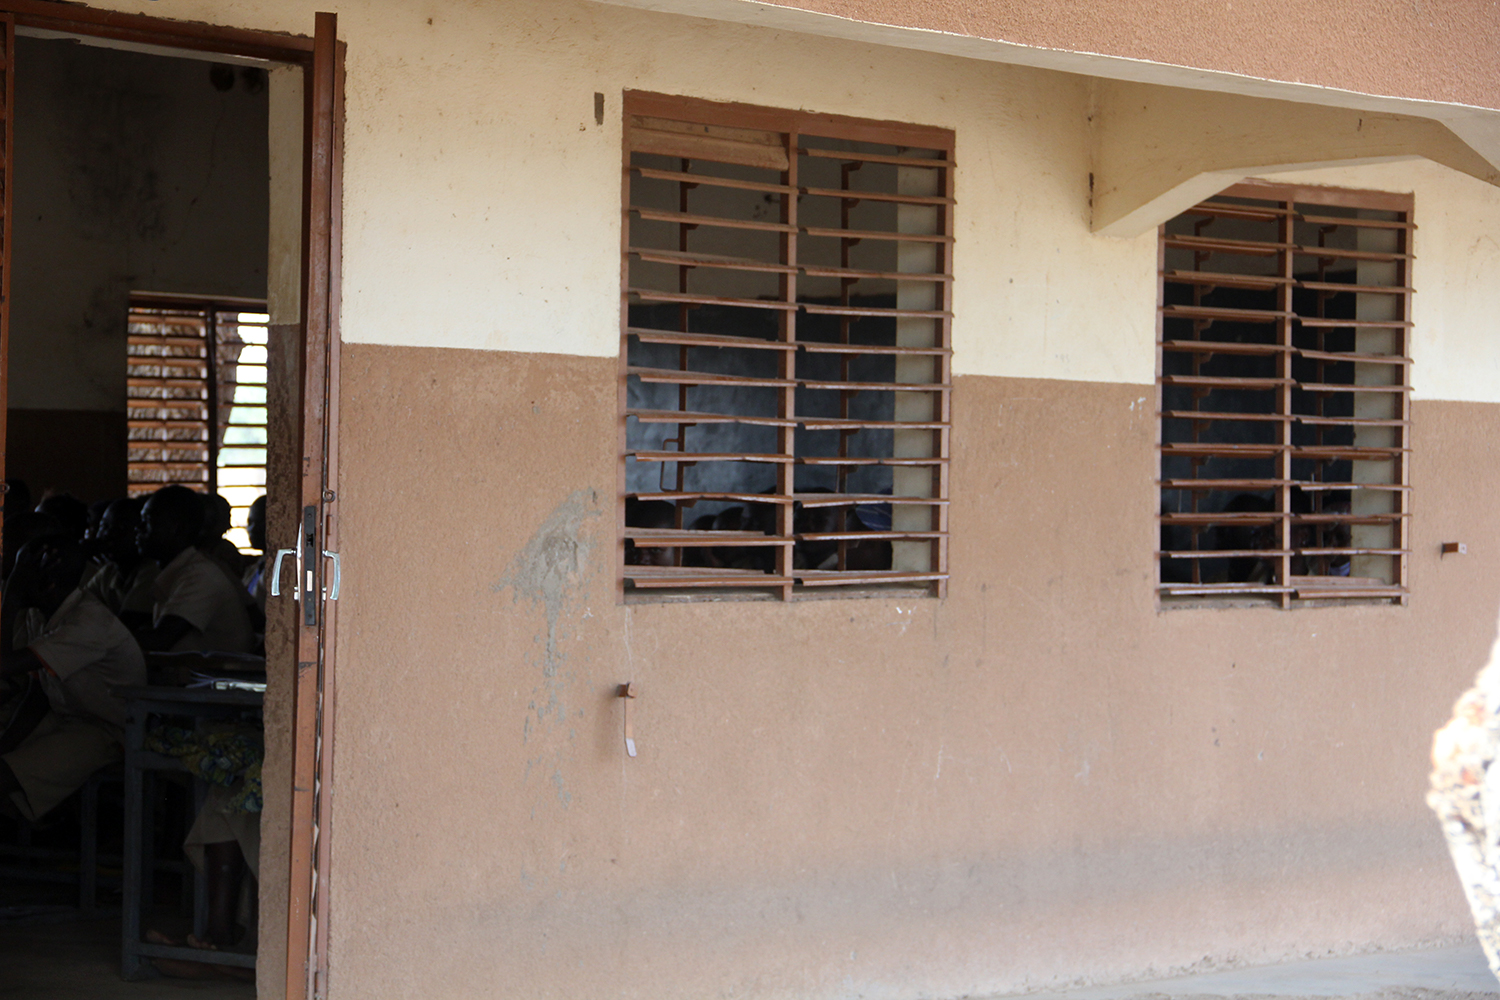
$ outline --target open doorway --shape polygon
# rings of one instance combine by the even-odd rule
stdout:
[[[259,968],[262,995],[294,995],[310,942],[306,926],[287,933],[308,910],[292,860],[313,831],[291,834],[293,767],[317,768],[317,761],[294,759],[295,736],[313,739],[313,714],[300,712],[298,697],[322,697],[322,670],[309,693],[295,676],[297,662],[322,662],[321,559],[329,511],[304,518],[307,494],[328,496],[328,373],[331,198],[319,206],[317,169],[309,170],[304,134],[319,148],[316,107],[333,108],[325,81],[322,101],[304,99],[306,69],[318,67],[309,39],[259,39],[251,33],[115,17],[67,7],[41,18],[29,3],[6,67],[14,91],[6,182],[13,200],[5,272],[10,284],[7,515],[20,515],[23,481],[34,504],[50,494],[94,505],[172,483],[228,500],[236,531],[216,546],[206,531],[200,544],[228,560],[282,547],[294,555],[298,609],[288,599],[266,607],[261,662],[211,659],[196,671],[152,658],[149,686],[181,684],[197,672],[265,690],[264,760],[250,752],[230,777],[235,809],[260,820],[259,879],[243,877],[224,949],[259,957],[214,965]],[[213,880],[183,861],[182,840],[215,783],[204,767],[179,753],[176,767],[143,777],[127,752],[123,767],[106,768],[48,815],[0,821],[0,838],[12,843],[0,900],[0,950],[106,976],[98,985],[126,977],[151,976],[164,956],[148,929],[169,943],[202,936]],[[154,740],[168,727],[202,735],[208,715],[165,712],[157,700],[126,722],[126,746],[137,717]],[[269,492],[267,536],[254,553],[241,523],[254,486]],[[214,719],[237,726],[242,743],[259,712],[245,704]],[[205,301],[205,326],[196,349],[180,321]],[[249,581],[252,567],[238,560],[222,577]],[[205,843],[232,843],[246,862],[250,846],[237,835]],[[22,867],[47,872],[57,881],[15,878]],[[225,995],[250,995],[228,976]],[[331,52],[330,17],[319,29]],[[80,980],[76,993],[105,995]]]

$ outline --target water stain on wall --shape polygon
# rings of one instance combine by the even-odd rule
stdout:
[[[569,720],[564,695],[573,675],[561,668],[566,657],[560,649],[560,627],[570,607],[584,588],[590,572],[589,554],[592,542],[585,528],[588,521],[600,516],[598,492],[588,488],[572,492],[546,519],[508,566],[507,571],[491,588],[496,594],[510,588],[513,603],[524,600],[534,608],[540,604],[545,616],[545,634],[536,637],[540,648],[541,681],[534,689],[523,728],[523,741],[527,742],[542,729],[556,730]],[[563,749],[557,748],[527,762],[528,777],[535,768],[551,765],[551,780],[560,803],[565,807],[572,801],[560,770]],[[564,735],[571,744],[576,731],[568,727]]]

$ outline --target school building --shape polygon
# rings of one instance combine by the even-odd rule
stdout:
[[[122,338],[55,318],[84,302],[123,318],[129,291],[240,297],[267,302],[269,551],[289,550],[270,606],[258,994],[263,997],[959,998],[1458,942],[1473,928],[1425,794],[1430,738],[1491,647],[1500,595],[1500,139],[1500,13],[1481,3],[1391,5],[1370,0],[930,4],[898,0],[340,0],[0,0],[7,23],[7,103],[25,112],[31,65],[153,56],[265,70],[264,148],[207,222],[259,231],[237,247],[150,272],[151,220],[121,209],[116,172],[59,170],[70,149],[17,117],[6,144],[9,453],[33,483],[123,494],[124,375]],[[62,268],[27,263],[65,229],[91,247],[125,233],[98,301]],[[26,221],[44,180],[87,230]],[[182,99],[195,124],[181,156],[209,155],[217,118]],[[204,191],[185,180],[146,191],[165,219]],[[95,444],[92,463],[37,443],[64,425]],[[114,115],[108,103],[73,101],[70,114]]]

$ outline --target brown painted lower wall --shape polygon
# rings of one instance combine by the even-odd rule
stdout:
[[[334,997],[490,997],[951,997],[1453,940],[1469,933],[1464,903],[1423,797],[1429,737],[1488,652],[1500,599],[1500,524],[1472,499],[1500,493],[1500,406],[1416,403],[1410,607],[1160,610],[1154,597],[1153,393],[1151,387],[960,377],[955,388],[951,582],[947,599],[622,606],[614,588],[615,361],[351,345],[344,356],[341,499],[344,566],[335,758],[332,988]],[[616,684],[636,681],[638,758],[624,756]],[[1438,558],[1445,540],[1467,541],[1469,556]]]
[[[38,500],[48,491],[71,493],[86,502],[124,497],[126,490],[126,425],[124,412],[100,411],[12,409],[7,413],[5,467],[5,477],[24,479]]]

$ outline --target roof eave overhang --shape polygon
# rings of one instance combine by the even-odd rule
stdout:
[[[1492,184],[1500,184],[1500,111],[1474,106],[1368,93],[1092,52],[1073,51],[928,29],[878,23],[751,0],[599,0],[606,3],[654,11],[1075,74],[1126,86],[1103,86],[1101,128],[1097,137],[1093,229],[1106,235],[1134,237],[1209,194],[1254,173],[1416,158],[1432,159]],[[1156,158],[1156,176],[1141,176],[1151,165],[1138,152],[1143,140],[1158,144],[1181,134],[1181,99],[1137,117],[1130,129],[1112,128],[1107,114],[1111,93],[1140,95],[1142,86],[1204,92],[1203,107],[1234,115],[1235,134],[1220,134],[1216,150],[1206,155],[1198,145],[1178,163]],[[1289,105],[1305,105],[1291,127],[1285,113]]]

